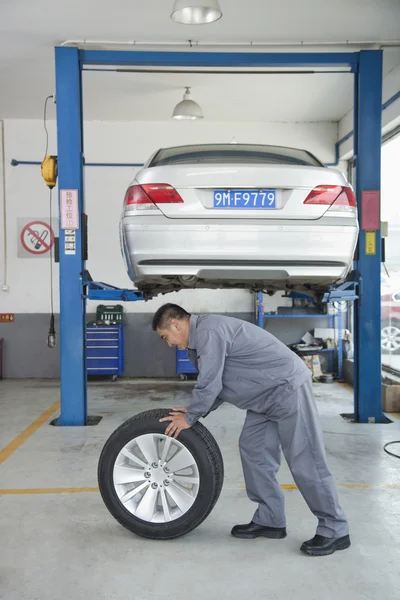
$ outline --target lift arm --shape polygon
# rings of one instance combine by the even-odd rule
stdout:
[[[123,289],[101,282],[93,281],[88,271],[85,271],[82,282],[83,286],[83,291],[82,298],[90,300],[113,301],[146,301],[151,299],[151,296],[146,295],[141,292],[129,289]]]

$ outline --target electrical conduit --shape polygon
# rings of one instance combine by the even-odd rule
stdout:
[[[4,291],[8,291],[7,272],[7,234],[6,219],[7,215],[6,196],[6,186],[5,163],[5,127],[4,120],[1,120],[1,150],[2,172],[2,184],[3,218],[3,225],[2,229],[3,239],[3,266],[2,289]]]

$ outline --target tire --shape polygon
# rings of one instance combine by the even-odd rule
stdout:
[[[387,319],[382,322],[381,331],[381,349],[383,353],[398,354],[400,353],[400,321],[394,318],[392,319]]]
[[[169,414],[170,410],[156,409],[144,412],[132,417],[115,430],[104,445],[98,464],[98,482],[102,498],[109,511],[119,523],[138,536],[161,540],[177,538],[190,532],[200,525],[210,513],[218,499],[222,488],[224,473],[223,459],[219,447],[211,434],[201,423],[197,423],[187,430],[182,431],[176,440],[164,435],[168,422],[160,423],[159,419]],[[165,457],[162,456],[168,447]]]

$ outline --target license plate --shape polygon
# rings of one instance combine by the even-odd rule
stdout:
[[[214,190],[214,208],[227,209],[276,209],[276,190],[271,190],[267,189],[263,190]]]

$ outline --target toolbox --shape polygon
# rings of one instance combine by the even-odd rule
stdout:
[[[124,369],[123,332],[123,324],[118,325],[87,325],[86,330],[86,351],[87,375],[112,375],[114,380],[122,374]]]
[[[123,306],[119,304],[115,305],[107,305],[99,304],[96,309],[96,322],[102,322],[108,324],[122,324],[123,320]]]
[[[176,373],[182,377],[189,374],[197,374],[198,372],[194,365],[190,360],[187,355],[187,350],[181,350],[177,348],[176,351]]]

